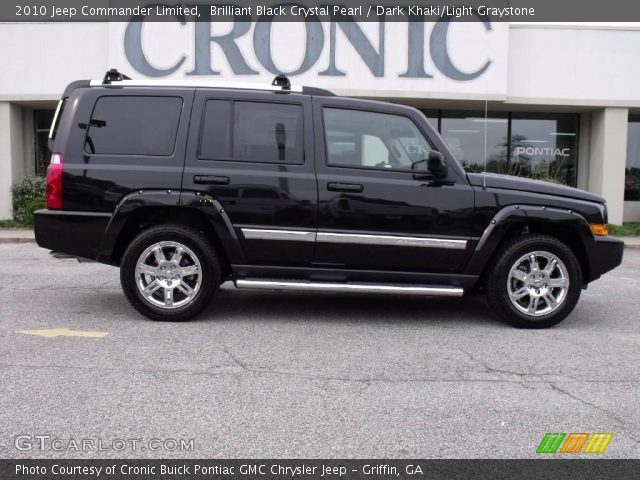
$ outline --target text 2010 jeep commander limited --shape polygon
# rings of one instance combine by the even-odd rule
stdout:
[[[607,236],[607,213],[604,198],[572,188],[510,176],[466,173],[423,115],[411,107],[335,96],[317,88],[293,88],[285,77],[276,77],[272,85],[264,88],[132,80],[111,69],[102,81],[78,81],[67,86],[49,134],[53,155],[47,174],[47,208],[34,214],[37,244],[57,252],[119,266],[125,296],[142,314],[157,320],[187,320],[203,309],[223,281],[231,280],[239,288],[459,296],[466,292],[484,291],[495,311],[512,324],[524,327],[548,327],[561,321],[574,309],[582,288],[622,262],[623,243]]]

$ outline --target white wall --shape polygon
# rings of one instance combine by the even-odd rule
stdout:
[[[628,116],[628,108],[606,108],[594,111],[591,121],[591,140],[588,190],[601,195],[607,200],[609,223],[618,224],[623,224],[624,190]]]
[[[108,50],[108,25],[95,23],[53,24],[34,24],[1,23],[0,28],[0,63],[3,67],[3,73],[0,77],[0,100],[57,100],[68,83],[74,80],[96,77],[103,74],[107,68]]]
[[[0,219],[11,218],[12,214],[11,209],[11,186],[13,182],[22,177],[24,173],[23,132],[22,128],[23,124],[21,108],[8,102],[0,102],[0,162],[2,162],[2,171],[0,175]]]
[[[583,27],[535,26],[520,25],[511,26],[509,35],[508,88],[509,101],[514,102],[550,104],[615,106],[640,106],[640,60],[640,29],[620,29]]]
[[[640,201],[624,201],[624,222],[640,222]]]

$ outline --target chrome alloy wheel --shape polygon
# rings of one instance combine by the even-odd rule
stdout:
[[[154,306],[166,309],[174,309],[189,304],[196,296],[202,284],[202,274],[200,261],[191,249],[178,242],[165,241],[154,244],[147,248],[139,257],[136,268],[136,284],[143,297]]]
[[[568,271],[564,263],[554,254],[543,251],[534,251],[522,256],[514,263],[509,272],[507,280],[507,290],[511,303],[521,312],[529,316],[536,317],[546,315],[557,310],[567,297],[570,281]]]

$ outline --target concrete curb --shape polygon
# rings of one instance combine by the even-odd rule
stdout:
[[[0,228],[0,244],[15,243],[35,243],[35,239],[33,230],[29,229],[9,228]]]
[[[35,238],[10,237],[6,237],[8,238],[0,238],[0,244],[22,243],[36,243]]]
[[[640,236],[615,236],[614,234],[613,238],[616,238],[625,242],[625,248],[628,249],[640,249]]]

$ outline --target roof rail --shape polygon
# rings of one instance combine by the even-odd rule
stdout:
[[[280,75],[276,76],[270,85],[259,84],[255,83],[227,82],[192,80],[157,80],[153,79],[133,80],[129,77],[121,73],[116,68],[109,69],[102,80],[92,80],[89,85],[93,87],[99,86],[106,87],[112,86],[143,87],[180,87],[203,88],[240,89],[271,91],[282,93],[299,93],[322,96],[335,96],[331,91],[313,87],[308,87],[292,86],[290,80],[284,75]]]

